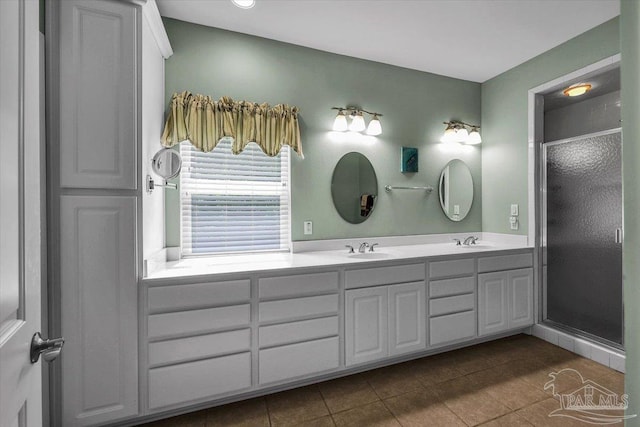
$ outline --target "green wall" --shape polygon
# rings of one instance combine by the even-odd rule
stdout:
[[[626,354],[625,391],[629,396],[630,404],[627,413],[640,415],[640,338],[638,331],[640,323],[640,311],[636,308],[640,300],[640,244],[640,220],[637,214],[640,210],[640,148],[638,144],[640,140],[640,79],[640,2],[634,1],[621,1],[621,78],[623,149],[623,187],[624,223],[623,268],[625,319],[625,350]],[[640,416],[625,422],[625,426],[640,426]]]
[[[443,120],[457,119],[472,123],[480,122],[480,84],[334,54],[270,40],[165,18],[164,23],[175,54],[166,61],[166,102],[174,92],[187,90],[218,98],[224,95],[239,100],[297,105],[300,109],[301,131],[305,159],[292,155],[292,239],[301,240],[480,231],[482,223],[482,203],[477,196],[468,218],[459,223],[450,222],[441,212],[436,191],[429,195],[415,191],[384,193],[384,185],[437,185],[440,171],[450,159],[459,158],[468,163],[473,173],[475,195],[481,195],[481,147],[470,147],[464,152],[445,151],[439,139],[444,129]],[[376,171],[379,185],[379,197],[374,211],[368,220],[358,225],[349,224],[338,215],[332,203],[330,188],[333,168],[342,156],[353,150],[368,156]],[[383,135],[364,141],[349,140],[339,142],[330,131],[336,113],[330,107],[352,105],[382,113]],[[167,191],[167,246],[179,245],[179,218],[177,192]],[[403,175],[400,171],[400,150],[403,145],[419,148],[419,173]],[[313,220],[313,235],[303,236],[304,220]]]
[[[481,92],[482,130],[483,143],[482,156],[482,230],[486,232],[509,233],[527,235],[528,220],[528,90],[620,52],[619,19],[615,18],[552,49],[482,84]],[[520,230],[511,231],[508,222],[510,207],[514,203],[520,204]]]

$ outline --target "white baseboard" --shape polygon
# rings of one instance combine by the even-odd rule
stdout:
[[[623,373],[625,372],[625,353],[621,350],[617,351],[597,344],[592,342],[559,330],[547,325],[537,324],[532,327],[532,334],[537,337],[557,346],[561,347],[567,350]]]

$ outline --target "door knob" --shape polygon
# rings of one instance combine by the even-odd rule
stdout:
[[[39,331],[33,335],[30,348],[30,357],[31,363],[36,363],[42,353],[44,361],[50,362],[56,359],[60,353],[64,344],[64,338],[60,338],[45,340],[43,339]]]

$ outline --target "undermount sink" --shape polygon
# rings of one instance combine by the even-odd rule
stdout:
[[[382,252],[367,252],[363,253],[359,253],[349,254],[348,256],[349,258],[362,259],[382,259],[387,258],[391,255],[390,254]]]

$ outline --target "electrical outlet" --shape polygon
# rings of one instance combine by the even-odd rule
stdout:
[[[460,214],[460,205],[455,204],[453,207],[454,209],[454,214]]]
[[[511,204],[510,211],[510,215],[513,216],[518,216],[519,214],[519,205],[517,204]]]
[[[313,232],[313,228],[312,221],[304,221],[304,235],[311,235]]]

